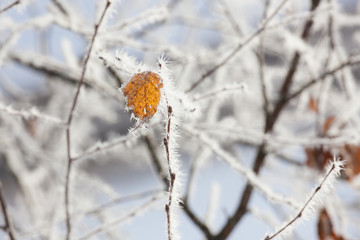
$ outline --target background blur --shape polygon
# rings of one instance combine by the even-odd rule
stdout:
[[[130,120],[130,113],[125,111],[124,101],[118,88],[132,76],[113,66],[124,63],[114,58],[117,49],[157,70],[156,57],[163,54],[168,58],[176,89],[190,100],[183,108],[177,141],[181,161],[183,196],[187,196],[187,205],[214,233],[218,232],[235,210],[246,182],[245,178],[214,153],[213,149],[199,140],[188,128],[193,128],[209,137],[225,151],[250,169],[260,145],[266,142],[268,154],[260,176],[264,183],[274,191],[302,203],[318,183],[318,178],[333,155],[339,156],[349,163],[347,169],[310,218],[295,227],[293,239],[355,239],[360,239],[360,141],[359,66],[352,63],[323,77],[287,104],[271,132],[264,134],[264,103],[271,111],[281,97],[280,87],[295,52],[302,55],[289,92],[294,92],[309,81],[353,58],[359,59],[360,27],[360,2],[355,0],[323,0],[312,15],[309,11],[312,2],[289,0],[267,24],[265,30],[249,39],[262,25],[264,17],[269,17],[283,1],[199,0],[158,1],[154,0],[114,0],[103,27],[97,36],[75,113],[71,150],[74,156],[95,148],[97,143],[110,144],[114,141],[113,146],[75,160],[71,178],[70,193],[73,231],[71,239],[79,239],[98,226],[106,226],[115,219],[120,221],[105,231],[93,235],[88,239],[167,239],[165,206],[167,199],[161,177],[154,164],[154,154],[160,158],[163,168],[168,169],[162,143],[164,132],[160,114],[149,121],[149,133],[136,138],[127,132],[135,122]],[[0,178],[3,192],[13,223],[17,239],[64,239],[64,187],[66,168],[65,123],[80,75],[83,59],[96,22],[104,8],[105,0],[25,0],[0,15]],[[261,193],[254,191],[246,215],[238,224],[228,239],[261,239],[293,214],[294,210],[283,204],[269,202]],[[180,211],[179,230],[182,239],[205,239],[203,233],[185,212]],[[228,56],[239,44],[248,41],[239,52],[196,87],[189,91],[193,83]],[[307,19],[313,19],[314,23],[307,39],[300,37]],[[319,225],[331,222],[331,226],[322,234]],[[113,56],[113,62],[107,63],[102,60],[102,56]],[[0,10],[13,1],[0,0]],[[329,216],[321,220],[320,209],[325,210]],[[0,239],[9,239],[7,233],[0,230]],[[127,135],[126,143],[116,141]],[[0,227],[5,222],[0,217]]]

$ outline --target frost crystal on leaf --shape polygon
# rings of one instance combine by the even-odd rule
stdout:
[[[136,116],[142,120],[150,119],[157,111],[157,107],[159,103],[161,95],[161,91],[160,91],[163,86],[163,82],[159,75],[150,71],[135,74],[122,90],[125,97],[127,101],[127,107],[131,109]]]

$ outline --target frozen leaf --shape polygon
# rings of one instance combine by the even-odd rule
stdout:
[[[163,86],[162,80],[158,74],[150,71],[145,71],[147,72],[136,73],[126,85],[122,90],[125,97],[127,101],[127,107],[131,109],[135,116],[143,120],[150,119],[157,111],[157,107],[160,100],[161,94],[160,90]]]
[[[360,173],[360,146],[350,144],[346,144],[341,146],[330,149],[339,153],[340,158],[346,161],[345,169],[342,173],[344,178],[351,181],[355,177]],[[333,159],[333,155],[330,150],[328,150],[323,147],[309,147],[304,149],[307,157],[306,160],[306,164],[308,167],[317,169],[322,171],[327,164]]]
[[[316,100],[312,97],[310,97],[308,105],[309,110],[310,110],[314,112],[318,112],[318,104],[317,100]]]
[[[322,127],[322,132],[325,133],[328,131],[334,122],[336,118],[334,117],[336,116],[331,116],[327,118],[324,123]]]
[[[356,145],[346,144],[340,149],[340,153],[341,157],[347,161],[346,167],[346,171],[345,172],[348,179],[350,180],[360,173],[360,147]]]
[[[307,166],[321,170],[323,170],[326,165],[333,160],[333,156],[329,150],[326,150],[322,147],[317,147],[313,148],[306,148],[305,150],[307,158],[306,162]]]
[[[320,212],[318,222],[318,232],[319,240],[344,240],[344,238],[340,236],[337,235],[334,231],[332,222],[329,215],[325,209],[322,209]]]

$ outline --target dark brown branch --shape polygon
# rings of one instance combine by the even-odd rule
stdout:
[[[119,75],[113,67],[109,66],[108,69],[108,70],[110,74],[116,81],[116,83],[119,88],[123,86],[121,85],[123,85],[124,81]]]
[[[304,211],[310,203],[314,198],[317,193],[319,192],[322,187],[324,183],[328,178],[335,168],[335,164],[334,162],[332,166],[330,169],[323,179],[321,183],[319,185],[314,191],[313,193],[306,202],[302,208],[296,216],[291,220],[283,227],[278,231],[272,235],[270,236],[265,237],[265,240],[270,240],[277,236],[301,217]]]
[[[265,64],[264,47],[265,31],[260,34],[259,39],[260,37],[259,45],[259,49],[257,54],[259,65],[259,74],[263,99],[263,108],[265,120],[265,124],[268,120],[269,116],[269,101],[267,96],[265,78],[265,71],[264,67]],[[266,0],[264,10],[264,19],[266,19],[270,1]]]
[[[0,14],[2,14],[4,12],[17,5],[20,4],[20,0],[17,0],[11,3],[7,6],[3,7],[5,8],[0,9]]]
[[[169,197],[168,202],[165,206],[165,208],[167,216],[167,222],[168,240],[172,240],[171,223],[171,216],[170,209],[173,203],[173,194],[174,184],[176,179],[176,175],[173,171],[171,167],[170,154],[169,144],[170,138],[171,123],[172,113],[172,107],[168,105],[168,119],[166,136],[163,140],[166,153],[166,158],[168,163],[169,181],[168,186],[169,184]]]
[[[120,197],[112,200],[99,206],[94,209],[88,211],[83,214],[96,214],[102,211],[107,208],[115,206],[115,205],[131,201],[140,199],[151,196],[156,195],[164,191],[161,189],[155,189],[157,190],[152,190],[134,194],[123,197]],[[70,217],[74,217],[73,215]]]
[[[286,97],[287,98],[283,100],[286,102],[287,102],[297,97],[303,92],[307,89],[309,88],[320,81],[324,80],[327,77],[332,75],[346,67],[357,65],[359,65],[360,64],[360,60],[354,60],[350,58],[345,62],[334,68],[322,74],[318,77],[311,80],[306,84],[297,90]]]
[[[145,138],[145,143],[146,143],[151,156],[151,159],[156,172],[163,182],[167,189],[169,189],[169,182],[167,178],[164,173],[163,167],[161,165],[160,159],[155,149],[156,149],[155,145],[151,137],[149,136],[148,141],[146,137]],[[183,200],[180,204],[183,208],[183,209],[192,222],[199,228],[208,239],[211,239],[213,236],[208,227],[196,216],[194,212],[190,209],[189,204],[187,201]]]
[[[194,213],[190,208],[188,203],[184,203],[180,205],[184,208],[183,209],[188,216],[193,222],[203,233],[206,237],[209,240],[214,238],[214,236],[210,231],[207,225],[202,222]]]
[[[265,125],[264,130],[265,134],[273,130],[274,125],[287,102],[286,97],[290,88],[295,73],[300,60],[301,56],[299,52],[295,52],[289,68],[287,73],[284,79],[283,84],[280,91],[280,97],[268,119]],[[253,190],[253,186],[249,183],[247,183],[244,189],[240,200],[237,208],[233,215],[227,221],[222,229],[213,240],[223,240],[227,238],[231,233],[235,227],[245,214],[247,211],[247,207],[251,197]],[[259,147],[253,166],[253,170],[257,175],[264,163],[265,159],[267,155],[265,143]],[[303,30],[301,36],[303,40],[307,39],[314,21],[312,20],[311,16],[306,22]],[[311,11],[315,10],[319,4],[319,1],[312,1]]]
[[[252,185],[248,183],[245,187],[243,191],[241,199],[236,210],[232,216],[230,216],[222,229],[213,239],[216,240],[226,239],[230,234],[233,230],[239,221],[240,221],[247,211],[247,206],[250,200],[250,199],[253,189]],[[257,175],[265,159],[266,154],[265,150],[265,146],[264,144],[259,147],[259,148],[255,161],[253,168],[254,171]]]
[[[75,95],[73,99],[70,111],[68,115],[66,133],[67,160],[67,167],[65,185],[65,203],[66,225],[66,240],[70,240],[71,226],[70,218],[69,203],[69,191],[70,177],[72,162],[71,153],[70,130],[74,111],[77,104],[78,99],[81,87],[84,81],[86,71],[88,62],[90,58],[91,53],[98,31],[100,25],[104,18],[106,12],[109,7],[111,2],[107,0],[106,5],[98,23],[95,25],[95,29],[90,44],[89,48],[84,61],[80,79],[78,83]]]
[[[69,15],[67,11],[63,5],[62,3],[57,0],[52,0],[54,4],[63,14],[67,16]]]
[[[220,0],[222,1],[218,1],[223,5],[224,14],[228,20],[234,30],[239,37],[240,37],[244,34],[243,33],[240,27],[237,23],[230,11],[228,6],[225,0]]]
[[[220,68],[222,67],[238,53],[241,49],[252,41],[257,36],[263,31],[265,30],[267,25],[276,15],[287,1],[288,0],[283,0],[275,10],[261,25],[258,29],[257,31],[256,31],[244,41],[238,44],[221,62],[214,66],[200,77],[197,81],[194,82],[186,92],[187,93],[191,92],[193,90],[200,84],[208,77],[214,73]]]
[[[166,187],[167,190],[169,187],[169,182],[167,178],[166,174],[163,169],[160,159],[156,151],[156,148],[155,141],[151,135],[150,134],[146,136],[145,135],[144,139],[149,152],[151,157],[154,168],[157,173]]]
[[[11,240],[16,240],[14,232],[12,225],[11,219],[8,212],[6,202],[5,204],[5,199],[3,193],[1,180],[0,182],[0,205],[1,209],[5,224],[2,226],[1,227],[8,235],[10,239]]]
[[[142,213],[153,204],[160,199],[159,195],[155,196],[154,196],[147,201],[145,202],[135,209],[129,212],[123,216],[111,222],[101,225],[97,227],[93,230],[89,232],[85,235],[77,239],[78,240],[84,240],[89,238],[99,233],[108,231],[108,229],[112,228],[125,221],[135,217],[136,216]]]
[[[66,65],[59,62],[55,62],[51,59],[50,58],[46,58],[41,62],[40,63],[38,58],[36,62],[31,58],[26,59],[22,54],[16,51],[13,51],[9,53],[9,58],[15,62],[22,65],[26,67],[28,67],[34,70],[48,75],[51,76],[57,77],[71,84],[78,84],[78,80],[79,78],[78,74],[74,74]],[[87,87],[91,87],[91,85],[87,82],[90,82],[90,80],[85,78],[83,84]],[[52,64],[49,64],[49,61],[52,61]],[[42,57],[44,56],[42,55],[38,55]],[[34,57],[37,58],[37,56]]]

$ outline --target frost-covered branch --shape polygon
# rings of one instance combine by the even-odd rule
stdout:
[[[246,87],[246,85],[244,84],[238,83],[240,84],[235,84],[227,86],[222,87],[221,89],[213,90],[198,96],[195,96],[193,99],[194,102],[201,101],[205,99],[207,99],[219,96],[219,95],[223,95],[225,94],[230,95],[230,93],[244,90]]]
[[[295,222],[301,218],[307,218],[303,215],[309,215],[313,210],[316,204],[321,201],[321,199],[325,197],[324,194],[333,188],[333,182],[335,181],[336,177],[340,176],[340,173],[343,168],[343,162],[339,159],[335,159],[330,165],[329,163],[328,169],[326,174],[320,183],[313,192],[307,200],[304,205],[294,218],[291,219],[287,222],[278,230],[273,234],[266,236],[264,240],[270,240],[276,237],[282,235],[287,233],[285,232],[291,232],[294,226]]]
[[[75,161],[81,159],[87,158],[93,155],[98,154],[102,152],[110,149],[122,144],[126,144],[126,143],[135,139],[134,135],[133,134],[129,134],[125,136],[122,136],[118,138],[104,142],[99,142],[90,147],[82,153],[81,153],[76,156],[72,157],[72,161]]]
[[[205,73],[191,85],[189,89],[186,90],[186,94],[192,91],[208,77],[214,73],[220,68],[222,67],[230,60],[242,49],[247,45],[254,39],[263,31],[265,30],[267,25],[277,14],[282,8],[288,0],[283,0],[270,16],[266,19],[264,20],[260,26],[257,31],[256,31],[250,36],[245,40],[240,43],[228,54],[223,58],[223,60],[218,63]]]
[[[161,163],[159,155],[157,153],[157,148],[155,143],[155,139],[153,137],[151,133],[147,135],[144,138],[146,145],[151,157],[152,163],[157,174],[166,187],[167,190],[169,187],[169,183],[166,172],[164,170]]]
[[[16,0],[14,1],[8,5],[4,7],[1,9],[0,10],[0,14],[1,14],[13,7],[19,4],[20,4],[20,0]]]
[[[166,235],[168,239],[191,238],[190,232],[182,232],[190,223],[195,232],[210,240],[238,239],[252,233],[248,231],[249,218],[261,220],[272,227],[284,228],[273,240],[294,227],[317,201],[331,176],[327,177],[320,190],[299,203],[296,197],[308,192],[307,185],[313,176],[312,168],[323,170],[334,152],[347,162],[340,187],[351,185],[346,191],[358,192],[358,158],[360,137],[359,102],[357,95],[360,60],[356,47],[360,44],[360,36],[356,31],[360,22],[346,1],[324,0],[289,1],[285,0],[242,1],[220,0],[213,5],[207,0],[197,5],[191,0],[169,0],[165,4],[158,0],[145,5],[141,0],[125,1],[105,0],[75,4],[60,0],[42,1],[21,0],[10,11],[0,10],[0,62],[1,68],[0,79],[0,131],[4,137],[0,141],[0,166],[4,171],[4,186],[18,186],[22,194],[11,205],[10,220],[16,224],[16,238],[66,239],[97,238],[118,239],[124,236],[123,230],[131,238],[138,235],[143,223],[154,220],[155,239]],[[332,196],[327,195],[325,204],[334,225],[334,230],[343,233],[357,224],[347,212],[357,211],[355,204],[343,203],[344,213],[338,213]],[[136,208],[154,196],[158,198],[154,212],[156,216],[164,215],[162,221],[156,221],[153,214],[143,214],[148,208],[130,209],[118,215],[118,210],[131,205]],[[279,221],[289,212],[300,213],[301,217],[294,216],[281,226]],[[0,234],[9,239],[6,223],[1,221]],[[0,9],[17,0],[5,0]],[[302,238],[302,232],[294,232],[296,238]],[[288,177],[300,180],[293,182],[285,181]],[[359,238],[351,232],[346,238]],[[242,185],[230,185],[240,179]],[[171,63],[171,73],[164,58]],[[152,193],[144,189],[158,189]],[[127,195],[135,191],[140,194]]]
[[[259,76],[261,85],[261,89],[263,100],[263,104],[264,114],[265,124],[268,120],[269,116],[269,102],[267,94],[267,90],[265,78],[265,56],[264,47],[265,35],[266,31],[265,30],[259,34],[259,50],[257,54],[259,66]],[[270,4],[269,0],[265,1],[264,12],[264,17],[262,18],[266,19],[267,18],[268,10]]]
[[[162,163],[161,165],[160,159],[156,152],[156,148],[152,138],[149,135],[145,137],[145,141],[147,145],[148,149],[150,153],[152,162],[155,170],[158,176],[162,181],[168,190],[169,188],[169,183],[168,179],[163,170]],[[190,207],[185,195],[185,199],[184,199],[179,203],[191,221],[203,232],[205,236],[209,239],[213,236],[208,227],[205,223],[196,216],[194,212]]]
[[[161,196],[164,194],[160,194],[158,195],[153,197],[144,203],[140,206],[121,217],[109,223],[104,224],[96,228],[90,232],[79,238],[78,240],[84,240],[89,238],[99,233],[103,233],[116,226],[123,222],[135,217],[140,214],[144,213],[145,210],[148,209],[164,196]]]
[[[84,81],[86,71],[88,62],[90,58],[91,53],[98,31],[100,25],[111,3],[110,0],[107,0],[106,5],[98,23],[95,26],[94,34],[91,40],[89,48],[85,58],[79,82],[77,86],[76,92],[72,102],[71,108],[67,119],[66,138],[67,160],[67,165],[65,185],[65,198],[66,232],[66,240],[70,240],[71,228],[70,216],[69,201],[69,194],[70,176],[73,159],[72,158],[71,153],[70,130],[74,112],[77,102],[81,87]]]
[[[233,169],[240,173],[243,177],[244,176],[249,183],[263,194],[269,201],[277,203],[286,204],[295,209],[299,209],[299,205],[297,202],[290,198],[285,197],[275,193],[269,188],[268,188],[264,182],[260,180],[258,176],[252,170],[248,168],[243,165],[220,147],[217,143],[212,140],[207,136],[201,133],[193,128],[187,127],[183,128],[191,135],[195,137],[203,143],[208,147],[218,156],[224,161]]]
[[[1,210],[4,220],[4,226],[1,226],[1,227],[8,235],[10,239],[11,240],[16,240],[14,231],[12,223],[12,221],[8,212],[8,208],[6,204],[4,195],[3,194],[2,184],[0,180],[0,204]]]
[[[35,108],[33,107],[30,111],[26,110],[16,110],[14,109],[10,106],[5,106],[4,104],[0,103],[0,111],[6,112],[7,113],[11,115],[21,117],[25,119],[29,119],[33,118],[40,119],[46,122],[52,123],[56,125],[63,126],[65,125],[65,122],[58,118],[44,114],[40,112]]]
[[[325,79],[326,77],[334,75],[334,74],[343,69],[346,67],[348,67],[360,64],[360,59],[355,59],[352,57],[351,56],[348,60],[342,63],[338,66],[324,73],[317,77],[312,79],[307,83],[294,92],[288,95],[284,101],[288,102],[290,100],[297,97],[298,96],[307,89],[314,85],[315,84]]]
[[[167,216],[167,224],[168,240],[170,240],[174,239],[174,235],[176,236],[174,232],[175,227],[174,226],[176,223],[173,222],[173,219],[176,219],[171,215],[175,214],[173,213],[174,205],[176,200],[174,196],[174,189],[176,178],[176,172],[173,171],[172,166],[175,165],[171,162],[172,160],[172,156],[170,156],[170,149],[169,145],[171,128],[171,121],[173,113],[172,111],[172,107],[168,105],[168,118],[166,136],[163,140],[164,145],[166,153],[166,158],[168,163],[169,183],[169,195],[168,202],[165,207],[166,212]]]

